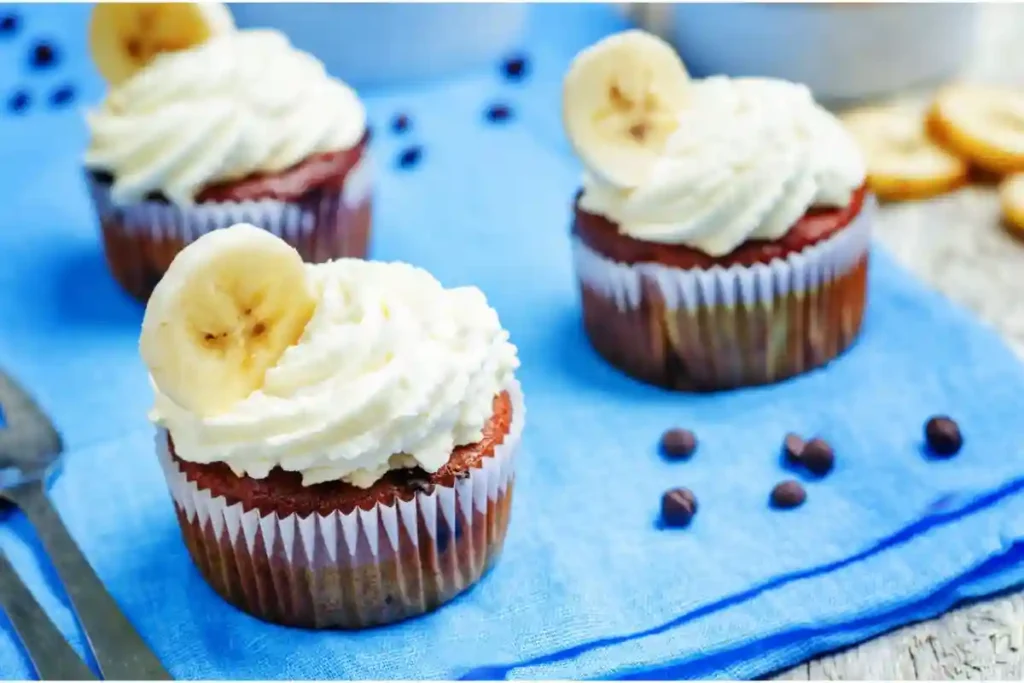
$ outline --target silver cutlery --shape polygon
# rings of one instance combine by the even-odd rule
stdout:
[[[10,564],[5,554],[0,550],[0,604],[17,634],[38,676],[43,680],[97,680],[95,675],[71,647],[46,614]]]
[[[106,679],[172,680],[170,675],[128,620],[101,582],[72,538],[46,495],[46,480],[59,467],[63,444],[54,426],[29,395],[4,373],[0,371],[0,401],[6,420],[6,428],[0,428],[0,496],[19,507],[33,526],[63,585],[102,674]]]

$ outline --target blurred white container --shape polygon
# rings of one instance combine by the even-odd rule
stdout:
[[[945,4],[860,2],[856,3],[789,4],[674,4],[669,17],[652,14],[649,20],[669,24],[660,28],[676,45],[687,64],[696,75],[769,76],[807,84],[821,100],[835,102],[858,100],[890,94],[910,87],[934,83],[953,76],[963,66],[974,47],[977,34],[978,4]]]
[[[354,85],[364,86],[441,76],[483,65],[499,58],[519,44],[525,25],[528,6],[523,4],[465,4],[461,3],[419,4],[316,4],[294,3],[230,3],[238,27],[268,27],[280,30],[288,36],[294,45],[317,56],[332,74]]]

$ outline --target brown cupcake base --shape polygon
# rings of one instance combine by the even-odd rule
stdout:
[[[238,223],[249,223],[274,233],[296,248],[305,262],[318,263],[342,257],[364,258],[368,254],[372,215],[370,164],[364,141],[358,148],[333,155],[320,155],[278,176],[245,179],[232,186],[219,186],[199,197],[193,206],[177,206],[160,197],[152,197],[132,205],[115,205],[110,196],[112,178],[88,172],[86,178],[101,228],[106,259],[113,275],[122,287],[138,300],[146,301],[176,255],[187,245],[208,232]]]
[[[871,201],[857,218],[824,241],[768,263],[709,268],[679,268],[657,263],[626,264],[609,259],[577,238],[573,247],[580,284],[584,326],[593,347],[613,366],[644,382],[676,390],[709,391],[773,383],[826,364],[848,348],[860,331],[866,304],[869,251],[869,228],[875,206]]]
[[[492,449],[468,460],[464,474],[442,473],[426,487],[398,487],[388,502],[365,501],[349,511],[299,513],[269,510],[265,496],[259,506],[227,497],[219,490],[201,487],[185,472],[171,451],[166,431],[158,434],[157,447],[172,494],[183,537],[193,560],[210,585],[228,602],[261,619],[286,625],[313,628],[357,629],[395,622],[432,611],[471,587],[494,565],[501,552],[508,524],[514,483],[514,460],[525,416],[519,387],[513,386],[508,395],[511,423]]]

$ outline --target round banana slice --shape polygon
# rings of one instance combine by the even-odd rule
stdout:
[[[689,79],[685,67],[673,48],[666,42],[642,30],[628,30],[608,37],[580,52],[570,66],[563,83],[563,123],[570,141],[587,170],[601,180],[613,186],[625,189],[635,187],[643,181],[667,140],[677,126],[677,115],[685,100]]]
[[[925,118],[922,113],[913,109],[894,106],[862,109],[847,113],[841,119],[861,149],[866,161],[869,187],[882,200],[901,200],[926,198],[955,189],[966,182],[969,168],[966,163],[937,144],[929,137]]]
[[[994,86],[961,84],[944,88],[937,94],[930,112],[931,122],[940,138],[950,149],[982,169],[999,174],[1024,171],[1024,91]]]
[[[1004,221],[1007,227],[1019,236],[1024,237],[1024,173],[1018,173],[1005,178],[999,185],[999,195]]]
[[[222,413],[263,385],[266,373],[301,336],[317,305],[306,276],[306,269],[297,251],[269,232],[244,223],[228,228],[209,232],[182,250],[159,282],[147,304],[140,339],[140,353],[160,391],[182,407],[206,417]]]
[[[159,53],[179,51],[204,43],[212,37],[234,30],[234,22],[227,6],[219,3],[120,3],[100,2],[95,5],[89,25],[89,49],[99,72],[112,87],[121,83],[145,66]]]

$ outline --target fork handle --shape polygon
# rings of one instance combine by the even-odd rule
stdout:
[[[173,680],[170,675],[131,624],[103,585],[69,533],[46,495],[44,482],[38,480],[25,482],[4,492],[5,496],[20,508],[34,527],[62,582],[104,678],[119,680]]]
[[[14,628],[38,675],[43,680],[98,680],[94,674],[68,643],[52,622],[11,565],[4,553],[0,550],[0,604]]]

